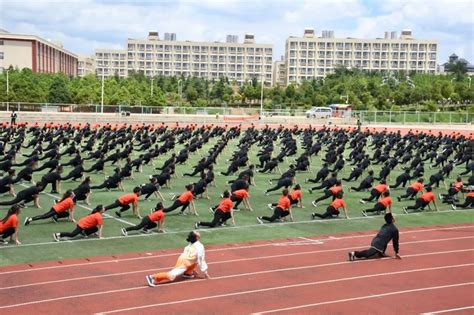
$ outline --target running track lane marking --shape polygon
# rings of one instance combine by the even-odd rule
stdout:
[[[169,302],[145,305],[129,308],[120,309],[96,313],[97,314],[110,314],[119,312],[134,311],[140,309],[186,303],[219,298],[232,296],[236,296],[269,291],[316,285],[337,282],[341,282],[355,280],[378,277],[419,272],[428,271],[441,270],[451,268],[460,268],[474,265],[474,264],[463,264],[461,265],[454,265],[431,268],[415,269],[389,273],[391,274],[383,273],[335,279],[302,283],[291,285],[244,291],[203,297]],[[378,297],[395,294],[395,292],[391,292],[382,294],[367,296],[349,299],[340,300],[318,303],[314,303],[317,305],[327,304],[353,300],[356,299],[361,299]],[[466,285],[473,285],[474,282],[469,282],[467,283],[457,284],[434,287],[431,288],[437,288],[452,287]],[[426,288],[421,288],[419,289],[401,291],[396,291],[398,294],[425,290]],[[266,312],[254,313],[257,314],[262,314]],[[314,306],[313,304],[304,307]]]
[[[33,286],[44,285],[66,282],[73,281],[85,280],[101,278],[134,274],[139,273],[152,272],[168,270],[173,267],[167,267],[165,268],[156,268],[125,272],[93,276],[88,276],[41,282],[20,285],[0,288],[0,290],[14,289]],[[276,269],[267,271],[260,271],[249,274],[251,275],[272,272],[296,270],[307,268],[314,268],[349,264],[355,262],[345,261],[341,261],[343,262],[328,263],[316,265],[312,265],[301,267],[296,267],[280,269]],[[434,255],[456,252],[457,253],[474,251],[474,249],[464,249],[445,252],[432,252],[417,254],[405,255],[404,258],[420,257]],[[213,265],[251,260],[273,258],[279,258],[272,256],[263,257],[259,257],[248,259],[240,259],[212,262],[208,265]],[[234,278],[236,275],[216,277],[212,279]],[[366,260],[359,260],[357,263],[368,261]],[[384,259],[389,259],[392,257],[385,257]],[[246,274],[240,274],[236,276],[242,276]]]
[[[424,313],[419,314],[421,315],[428,315],[441,314],[445,313],[461,311],[465,310],[474,309],[474,306],[465,306],[467,307],[463,307],[450,309],[436,311]]]
[[[339,221],[344,222],[348,222],[348,219],[342,219],[319,220],[313,220],[289,222],[260,224],[237,226],[218,227],[210,229],[199,229],[200,233],[204,231],[209,233],[218,232],[221,230],[242,229],[260,227],[276,227],[293,224],[325,224]],[[113,237],[93,238],[71,239],[58,242],[53,241],[47,242],[33,243],[18,245],[8,245],[0,246],[0,250],[8,248],[27,247],[49,245],[57,245],[62,243],[66,243],[71,241],[76,242],[100,241],[120,239],[124,239],[124,236],[111,236]],[[186,234],[190,231],[188,229],[184,230],[180,230],[163,233],[139,234],[126,236],[129,238],[134,237],[144,237],[161,236],[177,234]],[[453,210],[443,210],[439,211],[426,212],[414,213],[408,213],[410,214],[400,213],[396,214],[396,216],[416,216],[437,213],[453,213]],[[349,219],[350,220],[377,219],[376,215],[371,217],[357,217]],[[108,215],[109,218],[119,221],[122,220]],[[474,211],[474,209],[469,209],[467,210],[462,210],[463,212]],[[132,223],[126,223],[130,225],[136,225]]]
[[[389,274],[383,273],[359,276],[344,278],[334,279],[291,285],[237,292],[220,295],[210,296],[193,299],[169,302],[138,307],[133,309],[138,309],[159,306],[169,305],[223,297],[239,295],[283,289],[336,282],[355,280],[374,277],[417,272],[426,271],[440,270],[452,268],[459,268],[471,266],[474,266],[474,262],[467,264],[454,265],[416,269],[392,272]],[[138,287],[134,287],[104,291],[73,295],[47,299],[27,302],[16,304],[0,306],[0,309],[3,309],[28,305],[64,300],[115,293],[125,292],[138,290],[149,289],[149,286],[142,285]],[[252,275],[265,272],[249,272],[251,273],[236,274],[213,278],[215,280],[233,278]],[[180,282],[168,284],[169,285],[175,285],[187,283],[194,283],[207,280],[201,279],[190,282]],[[279,272],[280,268],[275,270],[267,272],[265,273]],[[111,312],[125,311],[129,309],[117,310]],[[451,251],[446,253],[459,252],[457,251]],[[359,261],[362,262],[366,262],[371,260]],[[102,314],[110,313],[109,311]],[[429,253],[433,255],[437,253]],[[423,256],[421,254],[417,256]]]
[[[0,275],[7,274],[36,271],[42,270],[73,267],[87,265],[87,266],[92,265],[115,262],[116,263],[126,261],[166,257],[179,255],[182,252],[173,253],[158,255],[160,254],[154,255],[120,259],[107,260],[95,262],[90,262],[65,265],[52,266],[46,267],[32,268],[17,270],[2,272],[0,272]],[[269,243],[256,245],[252,245],[233,247],[227,247],[205,250],[208,252],[216,252],[230,250],[234,250],[254,248],[272,246],[280,246],[276,244],[290,243],[294,241],[288,241],[290,242],[276,243]],[[399,233],[401,234],[420,233],[436,231],[451,230],[463,229],[470,228],[474,227],[473,225],[467,225],[463,226],[456,226],[445,228],[439,228],[403,231]],[[336,240],[352,239],[369,237],[373,237],[375,234],[365,234],[363,235],[354,235],[344,236],[336,238],[330,236],[326,239],[322,239],[323,241]],[[401,243],[404,244],[411,244],[409,243]],[[345,249],[351,249],[352,247]],[[313,251],[308,253],[314,253]],[[432,241],[437,241],[435,240],[429,240]]]
[[[104,212],[104,216],[110,219],[113,219],[120,222],[124,223],[128,225],[134,226],[137,224],[132,223],[122,219],[111,216]],[[76,206],[83,208],[91,212],[93,209],[90,208],[80,204],[76,203]],[[43,194],[51,197],[55,200],[57,199],[57,196],[55,196],[49,193],[45,192],[43,192]],[[26,188],[30,187],[24,184],[19,184],[22,186]],[[25,244],[28,245],[32,245],[30,244]],[[9,247],[13,247],[11,246],[6,246]]]
[[[427,291],[440,289],[457,287],[464,286],[474,285],[474,282],[467,282],[465,283],[460,283],[449,285],[437,286],[406,290],[383,293],[357,297],[330,301],[310,304],[278,309],[271,310],[254,313],[252,313],[253,315],[262,314],[272,313],[310,307],[325,305],[361,300],[370,299],[389,296],[402,294],[409,293]],[[436,314],[435,312],[431,314]]]

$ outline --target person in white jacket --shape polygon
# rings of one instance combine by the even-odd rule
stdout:
[[[193,278],[196,276],[208,279],[210,279],[208,272],[208,267],[205,258],[205,250],[203,245],[200,241],[201,234],[197,231],[193,231],[188,234],[187,240],[189,244],[185,247],[183,252],[179,257],[174,267],[171,271],[158,273],[146,276],[149,287],[153,287],[159,284],[170,282],[174,281],[179,275],[185,278]],[[195,269],[198,267],[199,272]]]

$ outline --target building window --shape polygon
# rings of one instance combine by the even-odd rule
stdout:
[[[0,60],[3,60],[4,58],[4,52],[0,52]]]
[[[2,40],[0,40],[0,45],[4,45],[4,41]]]

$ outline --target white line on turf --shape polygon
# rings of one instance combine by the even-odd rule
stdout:
[[[7,274],[16,273],[27,272],[60,268],[66,268],[87,265],[93,265],[105,263],[130,261],[162,257],[173,256],[180,254],[180,252],[175,252],[175,253],[151,255],[147,255],[146,257],[134,257],[130,258],[116,259],[101,261],[93,262],[81,263],[66,265],[53,266],[36,268],[32,268],[17,270],[2,272],[0,272],[0,275]],[[281,244],[286,242],[273,243],[272,242],[268,243],[255,245],[249,245],[233,247],[226,247],[214,249],[209,249],[205,251],[209,252],[217,252],[221,251],[234,250],[255,248],[271,246],[279,246],[275,244]],[[403,231],[399,234],[405,234],[420,233],[437,231],[454,230],[469,228],[473,227],[471,224],[466,226],[458,226],[443,228],[423,229],[419,230]],[[337,238],[322,239],[327,241],[332,240],[356,239],[358,238],[373,237],[373,234],[366,234],[362,235],[353,235],[345,236]]]
[[[75,278],[71,278],[34,283],[20,285],[0,288],[0,290],[19,288],[47,284],[81,280],[107,277],[111,276],[131,274],[152,271],[159,271],[168,270],[173,267],[156,268],[144,270],[133,271],[118,273],[95,276],[90,276]],[[335,249],[304,252],[266,256],[261,256],[219,261],[214,261],[207,264],[211,265],[247,261],[267,259],[277,258],[301,255],[320,253],[348,250],[355,248],[353,247],[349,247],[345,248],[341,248]],[[413,257],[426,256],[436,254],[452,253],[453,251],[445,251],[441,252],[433,252],[416,254],[404,255],[405,258]],[[451,239],[418,241],[403,243],[400,245],[427,243],[437,241],[444,241],[464,239],[466,238],[449,238]],[[328,266],[346,264],[352,262],[344,261],[343,262],[331,263],[315,266]],[[474,251],[474,249],[462,249],[460,250],[455,250],[456,253]],[[359,262],[364,262],[364,260],[360,260]],[[388,257],[384,259],[391,258]]]
[[[428,315],[441,314],[446,313],[457,312],[467,310],[474,309],[474,306],[465,306],[467,307],[463,307],[448,309],[442,310],[430,312],[424,313],[419,314],[421,315]]]
[[[388,273],[382,273],[359,276],[350,277],[326,280],[302,283],[291,285],[281,286],[259,289],[223,294],[207,296],[184,300],[179,300],[175,301],[152,304],[114,310],[102,312],[99,314],[107,314],[130,311],[134,311],[153,307],[157,307],[178,304],[200,301],[226,297],[243,295],[278,290],[287,290],[287,289],[324,284],[338,282],[342,282],[355,280],[389,276],[402,274],[406,274],[420,272],[441,270],[445,269],[469,267],[474,265],[474,264],[462,264],[460,265],[455,265],[427,268],[413,269]],[[472,285],[474,282],[469,282],[469,283],[432,287],[435,288],[444,288],[463,285]],[[399,292],[405,292],[407,293],[414,290],[407,290],[403,291],[396,291]],[[363,298],[377,297],[374,294]],[[319,304],[329,303],[332,301],[316,303]],[[418,291],[423,289],[414,289]],[[379,294],[379,296],[384,296],[383,294]],[[390,295],[390,293],[386,293],[386,295]]]
[[[212,229],[199,229],[199,231],[206,231],[210,233],[225,230],[254,228],[259,227],[279,227],[294,224],[327,224],[333,222],[348,222],[356,220],[374,219],[378,218],[375,216],[373,217],[359,217],[348,219],[350,220],[344,219],[314,220],[286,222],[271,224],[254,224],[238,226],[217,227]],[[40,246],[57,245],[63,242],[59,242],[51,241],[49,242],[30,243],[19,245],[6,245],[0,246],[0,252],[2,249],[23,247]],[[189,229],[185,230],[169,231],[165,233],[160,233],[142,234],[130,235],[127,237],[143,237],[160,236],[178,234],[189,233]],[[126,239],[122,236],[113,236],[111,237],[103,237],[102,239],[92,238],[74,239],[74,242],[81,241],[99,241],[121,239]],[[421,215],[427,214],[449,212],[454,213],[454,210],[441,210],[443,211],[423,212]],[[399,213],[395,216],[409,216],[420,215],[417,213],[403,214]],[[463,212],[474,211],[474,209],[470,209],[468,210],[463,210]],[[132,223],[127,223],[131,225],[136,225]],[[110,217],[114,219],[118,218]]]
[[[464,283],[460,283],[447,285],[427,287],[405,290],[388,292],[384,293],[367,295],[368,296],[362,296],[351,298],[322,302],[297,306],[270,310],[253,313],[253,315],[262,314],[272,313],[285,311],[289,311],[302,308],[313,307],[332,304],[348,302],[360,300],[370,299],[403,294],[410,293],[426,291],[458,287],[465,286],[474,285],[474,282],[466,282]]]

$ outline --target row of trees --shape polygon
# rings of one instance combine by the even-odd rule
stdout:
[[[445,75],[409,74],[401,72],[395,73],[369,73],[355,69],[337,68],[335,72],[324,79],[314,79],[297,85],[293,84],[283,87],[264,88],[264,103],[266,108],[290,108],[318,106],[325,106],[329,104],[347,102],[354,105],[356,109],[378,110],[404,108],[421,105],[428,110],[434,110],[448,103],[457,104],[471,104],[474,99],[474,90],[471,86],[469,78],[462,74]],[[239,87],[236,83],[224,78],[214,81],[191,77],[167,77],[159,76],[152,79],[146,77],[141,73],[132,73],[129,77],[124,79],[117,76],[107,78],[104,83],[104,104],[164,106],[168,105],[199,106],[245,105],[260,104],[261,86],[257,79],[250,81]],[[101,102],[101,78],[89,74],[83,78],[70,78],[62,74],[33,73],[28,69],[9,69],[9,94],[6,93],[6,72],[0,75],[0,101],[46,103],[97,104]]]

